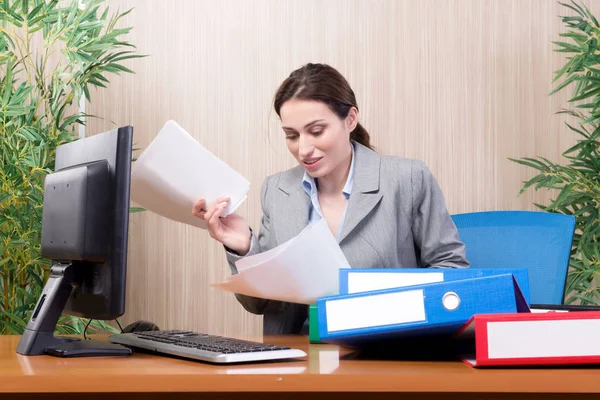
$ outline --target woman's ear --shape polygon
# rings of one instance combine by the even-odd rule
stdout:
[[[352,132],[356,127],[358,124],[358,109],[355,107],[351,107],[348,114],[346,118],[346,123],[348,130],[348,132]]]

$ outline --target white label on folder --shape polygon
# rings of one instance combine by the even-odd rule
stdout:
[[[413,290],[411,291],[362,296],[337,300],[328,300],[326,304],[327,326],[329,332],[406,323],[424,321],[426,320],[423,290]]]
[[[491,322],[487,323],[488,331],[488,358],[493,359],[503,358],[556,357],[583,356],[595,356],[600,355],[600,342],[597,337],[600,330],[600,319],[583,319],[581,320],[552,320]]]
[[[348,272],[348,294],[384,289],[403,287],[421,284],[440,282],[444,282],[444,276],[443,272],[406,273],[400,272]]]

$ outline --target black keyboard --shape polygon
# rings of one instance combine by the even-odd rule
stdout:
[[[274,360],[301,357],[307,356],[304,351],[283,346],[200,333],[182,330],[170,330],[166,331],[151,331],[111,335],[108,340],[113,343],[118,343],[129,347],[147,350],[161,354],[173,355],[191,359],[216,363],[230,363]]]

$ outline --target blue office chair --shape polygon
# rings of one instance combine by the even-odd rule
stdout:
[[[563,304],[566,280],[575,225],[575,217],[567,215],[545,212],[519,211],[492,211],[490,212],[478,212],[452,215],[452,219],[457,226],[460,238],[466,246],[466,256],[472,268],[527,268],[530,285],[530,304]]]

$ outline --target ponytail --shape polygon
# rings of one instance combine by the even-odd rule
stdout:
[[[350,137],[350,139],[355,141],[360,144],[371,149],[372,150],[374,150],[373,146],[370,143],[370,137],[368,133],[364,127],[359,123],[358,123],[355,129],[351,132]]]

